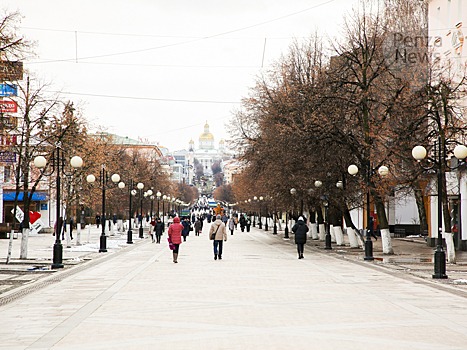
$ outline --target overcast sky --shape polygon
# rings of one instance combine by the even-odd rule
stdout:
[[[222,138],[229,139],[225,126],[254,83],[256,77],[266,70],[285,53],[294,38],[307,38],[317,29],[324,36],[337,36],[344,15],[356,1],[352,0],[94,0],[65,1],[61,0],[2,0],[1,5],[7,11],[18,10],[23,16],[21,31],[25,37],[36,42],[37,57],[25,62],[25,67],[44,80],[53,82],[53,89],[63,91],[65,96],[81,107],[92,126],[102,125],[110,132],[133,138],[142,138],[166,146],[172,151],[187,148],[191,138],[198,144],[198,138],[207,120],[217,143]]]

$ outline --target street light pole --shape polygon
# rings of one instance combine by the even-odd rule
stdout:
[[[332,250],[332,238],[330,232],[330,226],[328,212],[329,205],[329,201],[327,195],[323,195],[325,196],[322,196],[324,208],[325,208],[325,222],[324,220],[325,226],[325,250]],[[322,182],[319,180],[315,180],[314,184],[316,188],[320,188],[322,186]]]
[[[261,195],[259,198],[259,220],[258,225],[259,229],[262,229],[261,212],[262,207],[261,209],[263,199],[264,199]]]
[[[137,184],[137,188],[139,189],[140,199],[140,215],[139,219],[140,221],[139,234],[139,238],[144,238],[143,221],[143,193],[142,191],[144,187],[144,184],[140,182],[140,183]]]
[[[53,256],[51,268],[54,269],[63,268],[63,247],[60,238],[60,233],[63,225],[61,217],[60,197],[61,189],[61,181],[60,172],[67,176],[73,175],[65,173],[64,166],[64,159],[63,150],[61,153],[61,142],[55,142],[55,149],[56,155],[52,155],[52,168],[50,174],[45,174],[43,171],[48,163],[44,156],[38,156],[34,158],[34,165],[41,170],[43,175],[51,176],[56,171],[56,212],[55,235],[55,242],[53,248]],[[77,156],[73,156],[70,161],[71,166],[75,169],[81,168],[83,164],[83,160]]]
[[[159,190],[156,194],[157,200],[157,216],[159,219],[160,215],[160,201],[161,195],[162,195],[160,191]]]
[[[99,180],[102,187],[102,215],[101,219],[102,229],[100,239],[100,247],[99,252],[107,252],[106,243],[105,227],[106,215],[106,205],[105,201],[106,197],[105,194],[108,183],[109,178],[108,177],[108,172],[105,167],[104,163],[101,170]],[[113,183],[120,183],[120,175],[115,173],[110,178]],[[86,179],[88,183],[94,183],[96,179],[94,175],[90,173]]]
[[[443,247],[442,227],[443,211],[442,207],[444,187],[443,185],[444,177],[444,171],[442,162],[445,158],[445,151],[443,148],[440,135],[438,135],[438,139],[434,145],[434,156],[432,167],[422,167],[426,170],[432,169],[435,165],[437,168],[437,203],[438,228],[437,241],[437,247],[434,256],[434,274],[431,276],[435,279],[445,279],[449,276],[446,275],[446,256]],[[422,146],[415,146],[412,151],[412,155],[419,163],[428,156],[426,149]],[[453,152],[455,157],[460,160],[467,158],[467,147],[463,145],[457,145]],[[456,169],[459,165],[452,167],[444,165],[450,169]]]
[[[254,210],[253,214],[254,212],[253,219],[253,227],[257,226],[256,225],[256,213]],[[254,196],[253,200],[256,201],[258,200],[257,196]],[[255,207],[254,205],[253,208]]]

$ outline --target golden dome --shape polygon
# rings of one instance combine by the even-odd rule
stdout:
[[[210,140],[208,141],[214,140],[214,136],[209,132],[210,133],[205,133],[201,134],[199,139],[205,141]]]
[[[209,125],[206,120],[206,124],[204,126],[204,132],[200,135],[199,139],[200,143],[202,141],[213,141],[214,139],[214,138],[213,134],[209,132]]]

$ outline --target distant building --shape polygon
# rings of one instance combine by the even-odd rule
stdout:
[[[226,153],[225,145],[225,141],[221,139],[216,148],[214,135],[210,132],[208,123],[206,122],[203,132],[200,135],[198,141],[198,148],[195,144],[195,140],[191,139],[188,144],[188,150],[184,149],[172,153],[175,159],[174,176],[177,170],[177,178],[181,182],[183,181],[189,184],[193,184],[195,175],[196,174],[195,163],[199,163],[202,167],[204,176],[209,177],[213,176],[212,165],[217,161],[221,162],[223,159],[231,157]]]

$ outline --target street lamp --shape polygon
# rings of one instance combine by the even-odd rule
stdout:
[[[162,195],[160,191],[159,190],[156,194],[157,200],[157,216],[159,219],[160,215],[160,207],[159,204],[160,206],[159,202],[160,204],[160,199]]]
[[[260,196],[259,199],[259,220],[258,225],[259,229],[262,229],[261,212],[262,202],[264,198],[262,197],[264,196]]]
[[[256,213],[254,210],[253,221],[253,227],[255,227],[256,223]],[[258,200],[258,197],[256,196],[254,196],[253,200],[256,201]]]
[[[104,163],[100,172],[99,181],[102,188],[102,214],[101,219],[102,229],[100,239],[100,247],[99,252],[107,252],[106,245],[105,224],[106,218],[106,214],[105,195],[106,187],[108,186],[109,182],[108,172],[105,167]],[[115,173],[110,178],[113,183],[120,183],[120,175]],[[96,181],[96,177],[92,174],[91,174],[86,177],[86,181],[91,184]]]
[[[43,171],[48,163],[44,156],[38,156],[34,158],[34,165],[41,170],[43,175],[50,176],[56,171],[56,208],[55,241],[53,248],[53,259],[51,268],[54,269],[63,268],[63,247],[60,238],[60,232],[63,224],[60,215],[61,211],[60,202],[61,185],[60,172],[66,176],[71,176],[72,174],[65,173],[64,164],[64,158],[63,151],[61,151],[61,142],[55,143],[56,150],[55,148],[56,155],[52,157],[51,173],[45,174]],[[70,161],[70,165],[75,169],[81,168],[83,164],[83,160],[78,156],[73,156]]]
[[[140,182],[137,185],[138,190],[139,188],[140,200],[140,214],[139,219],[140,223],[139,232],[139,238],[144,238],[143,221],[143,195],[142,191],[144,187],[144,184]]]
[[[371,216],[370,203],[370,185],[371,187],[370,179],[373,174],[373,170],[371,168],[370,162],[367,162],[365,178],[367,188],[366,195],[366,206],[367,224],[365,246],[365,255],[364,260],[369,261],[374,261],[373,252],[373,244],[371,240],[371,236],[374,230],[373,223]],[[352,164],[348,166],[348,173],[353,176],[357,174],[359,170],[357,166]],[[385,166],[379,166],[378,171],[379,175],[383,177],[388,175],[389,169]]]
[[[165,201],[167,200],[167,196],[165,195],[163,195],[162,198],[163,202],[162,217],[162,221],[165,225]]]
[[[435,279],[445,279],[449,276],[446,275],[446,258],[442,241],[442,225],[443,177],[443,156],[446,153],[442,151],[440,135],[438,137],[438,141],[434,145],[434,158],[430,159],[433,164],[429,167],[422,167],[426,170],[436,167],[437,173],[437,189],[438,193],[437,198],[438,233],[437,238],[437,247],[434,256],[434,274],[431,276]],[[412,150],[412,155],[419,163],[426,158],[427,154],[425,147],[421,146],[415,146]],[[463,145],[457,145],[454,149],[454,156],[460,160],[467,158],[467,147]],[[454,169],[459,166],[451,167],[446,164],[444,164],[448,169]]]
[[[321,198],[323,202],[323,205],[325,209],[325,250],[331,250],[332,248],[332,240],[330,232],[330,225],[328,215],[329,201],[327,195],[323,195]],[[318,188],[322,187],[323,183],[319,180],[315,180],[314,185],[317,189]]]
[[[270,198],[270,196],[267,196],[265,199],[265,208],[266,218],[264,226],[265,231],[268,231],[268,220],[269,216],[268,207],[268,201]]]
[[[289,218],[290,220],[291,215],[288,215],[288,210],[286,210],[286,224],[284,232],[284,239],[289,239],[289,231],[288,227],[289,223]],[[293,189],[290,189],[290,194],[294,197],[297,192],[295,188],[291,188]]]
[[[133,189],[134,184],[133,180],[130,180],[129,191],[128,190],[129,196],[129,227],[127,233],[127,244],[133,244],[132,237],[132,225],[131,221],[132,217],[132,199],[133,191],[137,192]],[[118,185],[119,189],[124,189],[125,187],[125,183],[121,181]]]

